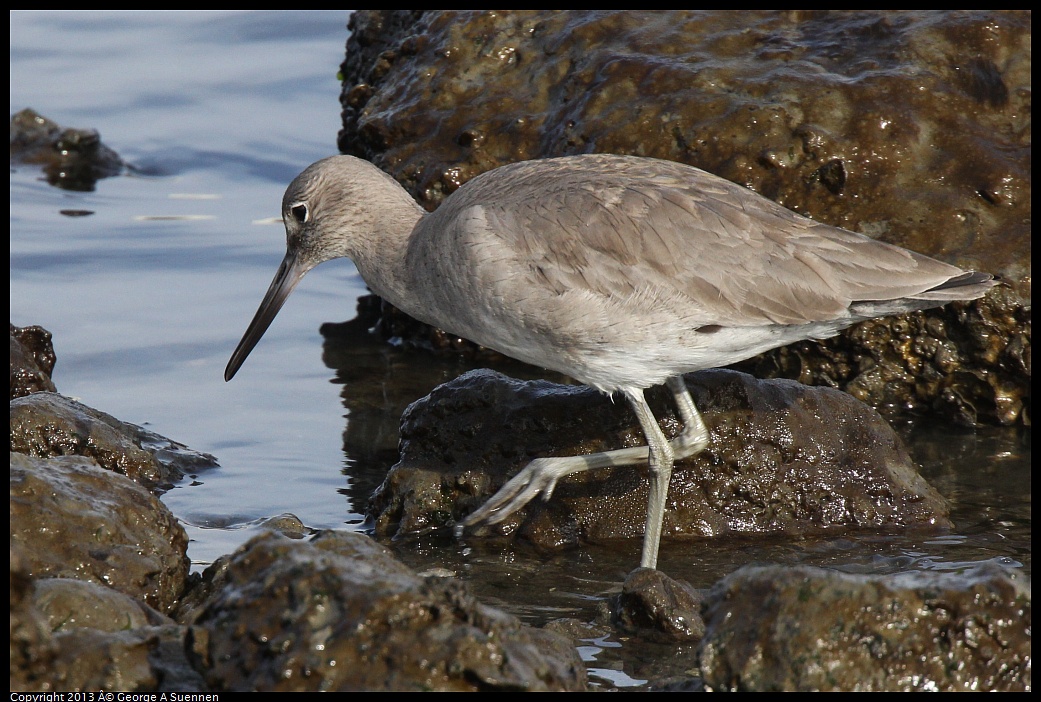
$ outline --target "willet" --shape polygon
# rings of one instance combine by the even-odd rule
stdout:
[[[673,460],[695,455],[708,446],[709,433],[682,378],[683,373],[728,365],[797,340],[827,338],[858,321],[980,297],[995,284],[989,274],[966,271],[920,254],[804,218],[736,184],[680,163],[628,156],[586,155],[510,164],[473,178],[428,215],[394,179],[367,162],[350,156],[333,156],[309,166],[289,185],[282,203],[288,250],[262,302],[228,364],[224,378],[230,381],[303,275],[319,263],[342,256],[352,259],[369,289],[414,318],[533,365],[555,370],[607,393],[619,392],[631,403],[649,445],[581,456],[540,458],[532,461],[461,525],[501,522],[539,495],[548,500],[558,480],[577,471],[649,461],[650,489],[641,566],[655,568]],[[677,437],[667,440],[644,398],[645,388],[666,383],[674,398],[684,428]]]

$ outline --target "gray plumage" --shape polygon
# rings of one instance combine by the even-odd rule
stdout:
[[[628,156],[588,155],[511,164],[480,175],[449,196],[437,211],[427,215],[397,182],[368,162],[339,155],[314,163],[291,183],[282,202],[288,253],[254,319],[228,364],[226,380],[233,376],[303,274],[325,260],[345,256],[353,260],[372,291],[415,318],[528,363],[556,370],[605,392],[621,392],[630,400],[649,439],[652,486],[642,565],[655,567],[666,490],[673,460],[701,451],[709,436],[680,377],[687,372],[727,365],[797,340],[829,337],[857,321],[981,297],[994,283],[988,274],[966,271],[910,251],[804,218],[742,187],[695,168],[672,162]],[[547,500],[558,478],[579,470],[649,460],[647,447],[584,456],[538,459],[522,471],[465,523],[501,521],[539,494]],[[667,442],[643,398],[644,388],[668,383],[686,426],[681,436]]]

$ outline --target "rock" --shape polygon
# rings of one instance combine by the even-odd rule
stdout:
[[[575,650],[565,637],[524,626],[514,617],[478,603],[460,581],[418,577],[375,542],[357,533],[325,532],[310,540],[294,541],[269,532],[254,538],[228,559],[223,581],[196,615],[189,637],[190,657],[212,688],[223,690],[307,691],[380,690],[451,691],[500,690],[580,690],[585,688],[585,669]]]
[[[39,457],[79,455],[91,458],[104,468],[124,475],[149,489],[161,491],[168,489],[187,474],[218,466],[213,456],[196,452],[183,445],[134,425],[125,423],[111,416],[62,395],[51,392],[37,392],[10,402],[11,434],[11,450]]]
[[[878,409],[934,413],[950,421],[1030,425],[1031,24],[1029,11],[895,12],[877,9],[844,14],[825,11],[460,11],[372,10],[353,13],[343,72],[341,151],[371,160],[398,179],[429,210],[474,176],[510,162],[592,152],[632,154],[685,162],[737,182],[799,213],[971,268],[1000,274],[1007,283],[976,303],[870,323],[821,346],[805,343],[796,352],[774,351],[754,364],[756,374],[789,377],[849,390]],[[376,326],[385,336],[454,353],[466,344],[449,334],[404,320],[387,308]]]
[[[12,163],[40,164],[50,185],[76,191],[93,191],[97,180],[120,174],[124,169],[124,164],[115,151],[101,142],[98,132],[92,129],[63,128],[54,122],[27,107],[11,117],[10,154]]]
[[[207,690],[201,679],[186,663],[183,643],[185,630],[140,601],[93,582],[60,578],[35,579],[30,576],[24,550],[16,546],[11,551],[11,689],[23,692],[61,692],[106,690],[132,692],[158,691],[189,692]]]
[[[76,456],[53,458],[37,458],[11,452],[10,457],[11,498],[10,513],[12,545],[22,549],[26,571],[32,578],[49,577],[74,578],[105,585],[142,601],[161,612],[168,612],[183,591],[189,568],[186,552],[188,539],[183,529],[167,508],[147,490],[125,477],[99,467],[92,459]]]
[[[706,686],[715,690],[770,691],[1023,691],[1031,689],[1031,601],[1029,584],[1023,576],[990,563],[955,572],[916,571],[890,575],[854,575],[815,567],[745,566],[717,583],[706,596],[706,631],[701,650],[701,666]]]
[[[653,640],[687,643],[700,641],[704,634],[705,626],[701,613],[703,594],[686,582],[675,580],[655,569],[637,568],[624,581],[621,594],[612,598],[612,619],[619,628],[627,632],[643,634]]]
[[[50,332],[38,326],[19,328],[10,324],[10,400],[37,392],[44,391],[55,392],[55,387],[51,377],[56,360]]]
[[[116,632],[152,626],[163,626],[173,622],[139,599],[92,581],[67,578],[44,578],[35,581],[34,588],[33,604],[39,612],[45,616],[51,633],[85,628],[108,632]]]
[[[711,445],[699,456],[676,463],[670,484],[662,540],[740,533],[816,534],[835,527],[869,529],[897,526],[949,527],[947,503],[917,472],[899,439],[877,413],[843,392],[781,380],[763,381],[732,371],[719,370],[690,374],[687,383],[711,433]],[[369,504],[378,534],[399,536],[450,525],[479,506],[531,459],[545,455],[574,455],[645,443],[637,420],[624,403],[613,403],[592,388],[513,380],[492,371],[478,369],[445,384],[411,406],[402,419],[401,457]],[[644,466],[629,466],[577,473],[558,484],[549,501],[536,500],[504,522],[477,533],[516,534],[542,548],[553,549],[583,542],[641,538],[645,522],[648,485]],[[653,391],[648,399],[667,436],[679,429],[667,392]]]
[[[476,174],[513,161],[589,152],[626,153],[686,162],[740,183],[813,218],[850,229],[862,223],[902,245],[929,254],[938,226],[947,238],[946,252],[969,251],[1001,268],[1016,263],[1015,249],[1029,243],[1031,34],[1030,12],[978,11],[952,13],[868,11],[854,13],[763,11],[384,11],[355,12],[343,68],[344,128],[339,137],[340,150],[384,164],[430,207]]]

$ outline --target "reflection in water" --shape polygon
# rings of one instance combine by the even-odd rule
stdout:
[[[361,512],[371,495],[382,482],[388,471],[398,460],[399,425],[403,413],[410,404],[424,397],[439,385],[475,368],[491,367],[515,378],[526,379],[544,378],[565,383],[565,377],[500,356],[480,359],[452,353],[435,354],[429,351],[389,344],[371,330],[379,322],[380,302],[374,295],[359,299],[357,317],[347,322],[322,324],[324,363],[336,371],[334,382],[344,385],[340,396],[348,415],[342,442],[350,479],[346,492]]]

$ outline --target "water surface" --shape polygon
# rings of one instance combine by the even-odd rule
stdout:
[[[37,169],[18,166],[11,174],[11,322],[19,326],[38,323],[53,333],[57,360],[54,379],[60,393],[216,456],[222,467],[163,497],[189,530],[193,563],[203,566],[248,538],[253,521],[290,510],[312,527],[342,527],[361,518],[344,494],[343,406],[321,354],[320,323],[350,318],[364,287],[350,262],[332,262],[307,277],[233,384],[221,378],[227,359],[252,316],[285,250],[279,209],[285,185],[306,165],[334,152],[339,119],[337,74],[347,36],[347,12],[27,12],[11,12],[11,113],[29,106],[65,127],[92,128],[134,168],[128,175],[101,180],[93,193],[68,192],[46,185]],[[90,216],[64,217],[62,210],[88,210]]]

